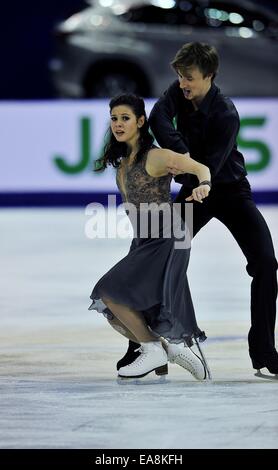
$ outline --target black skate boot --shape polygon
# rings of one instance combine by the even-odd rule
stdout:
[[[278,354],[276,350],[274,348],[274,350],[270,352],[258,353],[254,355],[251,356],[251,358],[252,364],[254,369],[257,369],[257,376],[273,378],[277,379],[278,377]],[[270,374],[274,374],[274,376],[268,376],[264,374],[261,373],[260,369],[264,369],[262,368],[267,368],[270,373]]]
[[[131,363],[141,354],[139,350],[140,346],[141,345],[130,340],[129,343],[128,349],[126,353],[123,357],[123,358],[118,361],[117,366],[117,370],[130,364]]]

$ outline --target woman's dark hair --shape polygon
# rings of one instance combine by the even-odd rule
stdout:
[[[138,144],[138,152],[136,156],[136,162],[140,161],[148,149],[152,146],[154,139],[149,132],[149,125],[147,119],[144,100],[139,96],[132,94],[121,94],[111,99],[109,106],[111,112],[114,107],[124,105],[131,108],[137,119],[144,115],[145,121],[143,125],[139,130],[140,134]],[[124,142],[122,143],[117,141],[110,128],[109,128],[106,134],[106,139],[107,143],[105,144],[102,156],[97,161],[96,159],[94,171],[100,171],[105,169],[109,164],[116,168],[119,166],[122,158],[127,158],[130,152],[128,145]]]
[[[219,64],[219,60],[216,48],[208,44],[196,42],[187,43],[182,46],[180,50],[178,50],[174,58],[170,63],[174,70],[184,72],[188,68],[193,66],[197,66],[203,75],[204,78],[211,74],[212,74],[212,82],[216,75],[218,68]]]

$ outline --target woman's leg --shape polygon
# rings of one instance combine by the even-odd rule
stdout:
[[[154,335],[149,329],[142,315],[138,312],[124,305],[114,303],[114,302],[106,298],[102,298],[103,301],[119,321],[134,335],[138,343],[144,342],[159,341],[159,338]]]
[[[139,346],[137,343],[138,340],[137,339],[131,332],[119,319],[114,316],[115,317],[111,320],[108,320],[108,322],[112,327],[114,329],[119,333],[126,337],[127,338],[131,341],[135,342],[137,345],[138,348]]]
[[[109,309],[124,327],[128,329],[136,339],[137,343],[141,343],[141,353],[128,365],[118,368],[118,376],[120,380],[133,379],[139,379],[154,371],[157,376],[165,376],[168,372],[167,362],[168,362],[167,354],[163,348],[160,339],[153,334],[149,329],[142,314],[122,304],[117,304],[106,298],[102,297],[102,299]]]

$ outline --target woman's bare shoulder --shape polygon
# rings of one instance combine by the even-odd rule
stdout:
[[[148,161],[153,164],[158,164],[161,159],[167,158],[168,153],[169,155],[169,150],[160,148],[152,148],[154,149],[150,149],[148,153]]]
[[[151,149],[148,153],[146,164],[146,170],[151,176],[155,177],[159,177],[167,174],[168,173],[167,166],[167,152],[165,149],[157,148],[153,148],[155,149]]]
[[[164,149],[166,148],[155,147],[153,148],[151,148],[148,153],[150,156],[150,154],[153,155],[158,155],[162,153],[162,154],[169,151],[170,150]]]

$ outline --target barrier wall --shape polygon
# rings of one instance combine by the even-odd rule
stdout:
[[[23,102],[0,102],[1,137],[0,142],[1,167],[0,172],[0,206],[17,205],[81,205],[95,200],[106,202],[106,193],[117,193],[113,169],[109,169],[101,174],[92,173],[93,161],[100,155],[105,133],[109,125],[108,100],[88,100],[84,101],[66,100]],[[238,144],[246,159],[249,177],[255,196],[259,202],[278,202],[278,99],[233,99],[241,117],[241,125]],[[147,114],[156,100],[146,100]],[[180,186],[173,183],[173,192]]]

